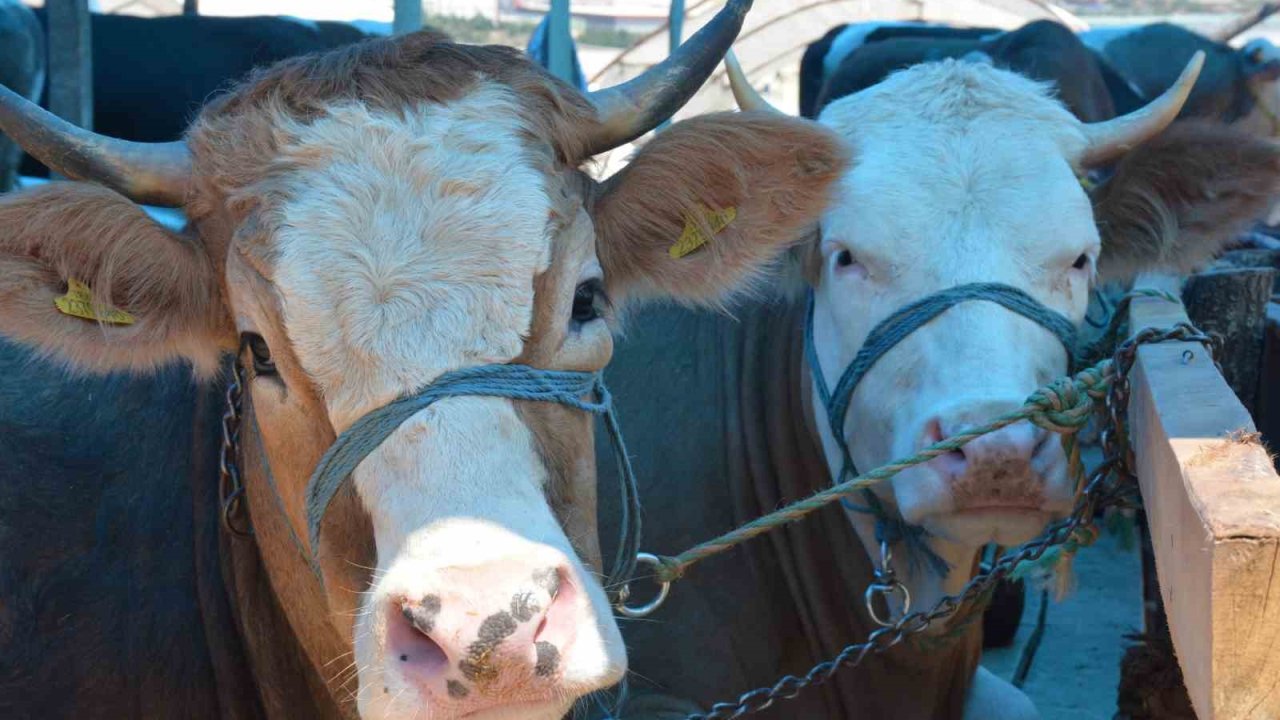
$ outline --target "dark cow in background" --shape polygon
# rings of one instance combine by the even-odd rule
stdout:
[[[809,45],[802,56],[800,74],[800,115],[804,117],[816,117],[816,103],[824,81],[840,64],[850,54],[863,45],[896,38],[938,38],[952,40],[976,40],[1002,32],[996,28],[964,28],[918,22],[869,22],[837,25],[820,39]]]
[[[866,40],[843,56],[822,50],[822,41],[811,46],[802,61],[801,84],[802,91],[801,112],[808,117],[816,117],[828,102],[875,85],[892,73],[921,63],[951,58],[988,59],[997,67],[1013,70],[1033,79],[1055,82],[1061,100],[1081,121],[1096,122],[1114,117],[1115,110],[1099,63],[1074,33],[1059,23],[1041,19],[1009,32],[980,28],[953,28],[941,26],[919,26],[879,28],[866,34]],[[808,93],[818,87],[811,100]],[[814,76],[818,70],[822,71],[817,81]],[[823,57],[821,69],[816,59]]]
[[[351,24],[268,16],[254,17],[170,16],[149,18],[112,14],[92,14],[93,129],[111,136],[139,142],[164,142],[178,139],[206,101],[255,69],[298,55],[332,49],[371,37]],[[47,176],[46,169],[29,155],[22,164],[23,175]],[[47,21],[43,8],[35,12],[42,25]]]
[[[31,10],[16,0],[0,0],[0,84],[28,99],[35,99],[41,94],[44,85],[46,55],[43,30]],[[0,134],[0,193],[6,192],[14,186],[22,154],[18,146],[6,137]]]
[[[1213,119],[1231,123],[1239,122],[1250,131],[1263,136],[1280,134],[1280,120],[1276,116],[1280,103],[1280,52],[1266,40],[1256,40],[1239,49],[1171,23],[1154,23],[1120,33],[1101,31],[1082,34],[1082,38],[1129,84],[1133,94],[1115,98],[1118,112],[1124,112],[1163,92],[1175,81],[1179,69],[1195,52],[1205,52],[1206,62],[1203,77],[1197,84],[1180,116]]]

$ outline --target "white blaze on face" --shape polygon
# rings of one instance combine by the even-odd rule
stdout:
[[[401,118],[355,106],[339,107],[300,131],[296,143],[284,152],[306,166],[292,177],[279,221],[275,283],[282,297],[285,325],[298,360],[319,388],[336,431],[401,394],[420,388],[450,369],[510,361],[521,352],[534,312],[534,278],[548,268],[551,256],[547,179],[530,157],[513,97],[503,89],[482,85],[448,106],[425,105]],[[577,693],[615,681],[624,666],[620,639],[603,594],[572,550],[542,495],[548,475],[530,432],[509,400],[468,397],[442,400],[408,420],[355,470],[354,482],[374,527],[379,567],[356,629],[356,663],[361,669],[360,706],[365,717],[415,716],[426,705],[424,717],[443,718],[464,711],[489,690],[521,701],[522,677],[475,681],[461,676],[456,655],[475,643],[484,617],[511,611],[514,597],[531,592],[541,611],[551,604],[533,578],[547,569],[574,588],[562,598],[557,642],[560,694],[547,706],[527,709],[526,716],[559,716]],[[449,662],[406,672],[391,626],[400,621],[402,601],[417,609],[427,597],[439,610],[433,638]]]
[[[981,65],[944,61],[907,70],[866,91],[828,105],[819,119],[855,144],[855,163],[822,221],[823,267],[816,292],[815,341],[827,383],[834,383],[877,323],[904,305],[950,287],[975,282],[999,282],[1019,288],[1078,323],[1083,317],[1099,241],[1090,204],[1066,158],[1074,157],[1084,142],[1077,121],[1038,84],[1012,73]],[[1067,354],[1054,334],[1020,315],[989,302],[973,301],[957,305],[909,336],[873,366],[855,393],[845,432],[858,468],[865,470],[911,454],[935,440],[1019,406],[1034,388],[1066,371]],[[893,480],[893,496],[904,517],[964,546],[990,541],[1017,542],[1039,530],[1048,514],[996,512],[956,513],[968,507],[1038,503],[1046,513],[1061,510],[1070,495],[1057,443],[1051,443],[1016,477],[960,471],[946,459],[906,471]],[[824,437],[833,470],[840,466],[833,442]],[[1084,270],[1072,268],[1081,253],[1089,257]],[[1008,436],[1014,446],[1024,439]]]

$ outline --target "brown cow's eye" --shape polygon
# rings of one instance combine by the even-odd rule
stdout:
[[[600,318],[608,302],[603,290],[602,282],[597,279],[592,279],[578,285],[575,291],[571,316],[574,323],[581,325]]]
[[[256,333],[244,333],[243,342],[248,348],[252,356],[254,372],[257,376],[274,375],[277,371],[269,347],[264,339]]]

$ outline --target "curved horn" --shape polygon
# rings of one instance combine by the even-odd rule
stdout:
[[[590,93],[588,97],[596,109],[599,124],[586,144],[589,155],[610,150],[637,138],[667,120],[689,100],[705,82],[736,38],[753,0],[729,0],[721,11],[666,59],[632,80],[616,86]]]
[[[1105,163],[1121,155],[1165,129],[1177,117],[1188,97],[1204,64],[1205,56],[1204,51],[1197,51],[1174,84],[1157,98],[1145,106],[1126,115],[1106,121],[1084,125],[1083,130],[1087,140],[1087,145],[1078,163],[1085,168]]]
[[[175,207],[183,204],[190,182],[191,158],[185,142],[139,143],[108,138],[80,128],[50,113],[10,90],[0,85],[0,129],[27,152],[36,157],[53,171],[75,180],[90,180],[103,184],[139,203]]]
[[[1269,2],[1263,4],[1258,10],[1247,13],[1231,21],[1207,37],[1213,41],[1224,44],[1229,42],[1233,39],[1266,19],[1280,9],[1280,4]]]
[[[729,50],[726,54],[724,61],[732,92],[740,109],[744,111],[760,111],[786,116],[783,112],[776,108],[751,85],[733,51]]]

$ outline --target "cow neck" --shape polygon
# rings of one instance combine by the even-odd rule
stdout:
[[[743,429],[738,450],[729,455],[745,458],[742,470],[749,479],[753,502],[738,504],[740,522],[828,487],[832,484],[813,401],[813,384],[803,352],[804,303],[798,302],[742,314],[742,345],[736,354],[741,374],[726,379],[736,391]],[[756,551],[771,555],[761,564],[778,568],[784,576],[813,662],[832,658],[847,644],[864,641],[878,627],[867,614],[862,599],[875,568],[853,524],[865,521],[865,531],[874,534],[874,521],[860,516],[851,517],[836,503],[802,520],[756,541]],[[844,709],[840,717],[876,717],[876,707],[889,716],[958,718],[980,655],[980,623],[943,643],[903,644],[884,655],[869,657],[861,668],[838,672],[830,689],[828,703]],[[801,673],[809,668],[791,668],[790,672]]]
[[[354,665],[349,642],[343,640],[330,618],[324,590],[290,536],[289,522],[273,492],[273,483],[295,488],[305,486],[306,478],[285,477],[290,468],[280,464],[275,465],[276,478],[269,477],[265,445],[254,415],[251,388],[246,388],[240,437],[241,470],[254,531],[250,540],[224,535],[223,548],[229,548],[228,580],[246,651],[252,665],[267,717],[356,718]],[[281,598],[301,599],[284,603]]]

